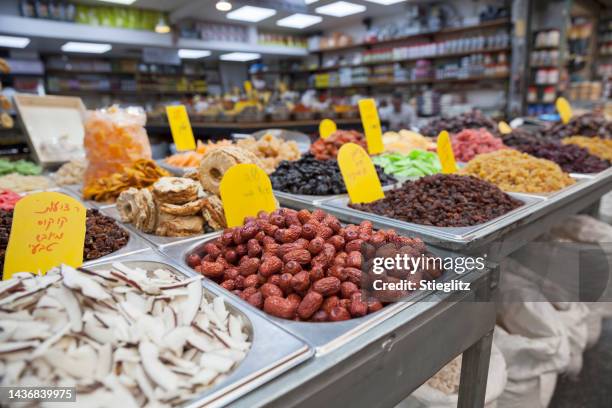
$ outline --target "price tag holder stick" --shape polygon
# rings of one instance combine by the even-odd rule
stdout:
[[[359,145],[352,143],[346,143],[339,149],[338,156],[338,162],[349,196],[352,203],[369,203],[384,198],[384,193],[375,168],[367,152]]]

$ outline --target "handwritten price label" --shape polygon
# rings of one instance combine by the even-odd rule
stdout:
[[[566,124],[571,120],[572,114],[572,110],[571,106],[569,102],[566,98],[562,97],[558,97],[556,101],[555,105],[563,123]]]
[[[351,202],[356,203],[369,203],[384,198],[384,193],[379,179],[374,166],[369,156],[365,150],[357,144],[351,143],[346,143],[339,149],[338,156],[338,162]]]
[[[443,174],[453,174],[457,172],[457,167],[450,139],[449,133],[446,131],[442,131],[439,135],[437,141],[437,151],[441,165]]]
[[[245,217],[256,216],[258,212],[263,211],[270,212],[276,210],[276,201],[273,194],[270,180],[266,173],[259,167],[254,164],[237,164],[230,168],[223,177],[220,184],[220,194],[223,204],[226,220],[229,228],[243,225]]]
[[[44,192],[27,196],[18,201],[14,210],[11,232],[7,249],[4,267],[4,279],[10,279],[13,273],[27,271],[44,273],[50,269],[62,263],[77,267],[82,264],[86,225],[86,208],[75,199],[63,194],[55,192]]]
[[[369,98],[360,100],[358,104],[361,118],[366,138],[368,150],[369,154],[373,155],[383,153],[384,147],[382,140],[382,131],[379,117],[374,99]]]
[[[323,140],[327,138],[337,131],[337,126],[335,122],[333,120],[329,119],[324,119],[320,122],[319,129],[320,136]]]
[[[176,147],[178,151],[195,150],[196,148],[196,144],[189,118],[186,109],[184,105],[180,105],[176,106],[167,106],[166,111],[172,134]]]

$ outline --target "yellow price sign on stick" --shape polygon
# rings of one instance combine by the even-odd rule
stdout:
[[[572,114],[572,109],[570,104],[568,100],[567,99],[563,97],[559,97],[556,101],[555,105],[563,123],[566,124],[571,120]]]
[[[498,124],[498,128],[501,134],[508,134],[512,133],[513,129],[511,128],[509,124],[504,121],[500,121]]]
[[[329,119],[324,119],[320,122],[319,129],[320,136],[323,140],[327,138],[337,131],[337,126],[335,122],[333,120]]]
[[[178,151],[195,150],[196,148],[196,144],[189,118],[186,109],[184,105],[179,105],[177,106],[167,106],[166,111],[174,142]]]
[[[251,81],[249,80],[245,80],[243,86],[244,84],[244,89],[247,94],[249,95],[251,94],[253,90],[253,86]]]
[[[379,117],[376,105],[374,99],[370,98],[360,100],[358,104],[363,128],[365,133],[367,144],[369,154],[373,155],[383,153],[384,147],[382,140],[382,131]]]
[[[220,185],[220,194],[224,209],[227,224],[229,228],[243,225],[245,217],[251,216],[255,216],[261,211],[270,212],[276,210],[276,201],[273,194],[271,182],[265,171],[255,164],[247,164],[243,163],[232,166],[225,174],[222,179]]]
[[[453,151],[449,134],[447,131],[442,131],[439,135],[437,141],[437,151],[441,165],[443,174],[453,174],[457,172],[457,167]]]
[[[44,192],[29,195],[18,201],[14,209],[11,231],[5,258],[3,279],[8,280],[15,272],[36,272],[45,273],[52,268],[63,263],[75,267],[80,266],[83,262],[83,254],[86,226],[86,208],[77,200],[64,194],[53,192]]]
[[[384,198],[384,193],[379,179],[374,166],[367,152],[359,145],[352,143],[345,143],[339,150],[337,159],[349,195],[352,203],[369,203]]]

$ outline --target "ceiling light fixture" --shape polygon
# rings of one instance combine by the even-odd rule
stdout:
[[[30,43],[30,39],[26,37],[4,36],[0,35],[0,47],[19,48],[24,48]]]
[[[258,53],[238,52],[231,52],[233,53],[224,54],[220,56],[220,60],[227,61],[233,61],[244,62],[258,59],[262,56]]]
[[[197,59],[207,57],[211,55],[211,52],[207,50],[187,49],[180,49],[179,48],[178,53],[179,58],[184,59]]]
[[[317,13],[337,17],[343,17],[354,14],[360,13],[366,11],[366,6],[358,4],[348,2],[344,1],[338,1],[333,3],[318,7],[315,10]]]
[[[306,5],[311,4],[316,2],[319,0],[305,0],[305,4],[308,4]]]
[[[225,12],[229,11],[232,9],[232,5],[229,1],[225,1],[221,0],[216,3],[216,9],[220,11]]]
[[[321,22],[323,18],[319,16],[297,13],[277,21],[275,25],[286,27],[301,29],[317,24]]]
[[[170,32],[171,30],[170,26],[167,23],[164,18],[160,16],[160,17],[154,29],[156,33],[162,34],[166,34]]]
[[[407,0],[365,0],[367,1],[383,5],[391,5],[402,2],[404,2]]]
[[[226,15],[228,19],[244,21],[251,22],[258,22],[270,17],[276,14],[276,10],[272,9],[259,7],[249,6],[244,6],[240,8],[230,12]]]
[[[108,3],[120,4],[125,5],[130,5],[136,1],[137,0],[99,0],[97,1]]]
[[[112,46],[110,44],[96,43],[72,42],[68,42],[61,46],[62,51],[66,52],[87,53],[94,53],[99,54],[104,53],[111,50]]]

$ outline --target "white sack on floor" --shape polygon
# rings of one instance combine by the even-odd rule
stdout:
[[[549,364],[553,347],[546,339],[532,339],[519,335],[510,334],[500,327],[496,327],[494,335],[494,341],[498,346],[506,361],[508,373],[508,378],[505,390],[497,400],[497,408],[544,408],[548,406],[553,395],[558,374],[556,369]]]
[[[453,408],[457,406],[458,400],[458,392],[461,364],[461,356],[446,366],[431,379],[420,387],[409,397],[396,406],[396,408]],[[493,342],[491,353],[491,358],[489,366],[485,403],[485,408],[497,408],[496,400],[504,390],[507,382],[506,365],[504,358],[500,351]]]
[[[567,330],[570,349],[570,361],[567,368],[566,373],[571,376],[575,376],[579,374],[582,368],[583,358],[583,353],[587,346],[589,334],[587,321],[590,315],[592,314],[590,310],[585,304],[577,302],[568,302],[564,303],[552,303],[559,314],[560,320],[565,326]]]

